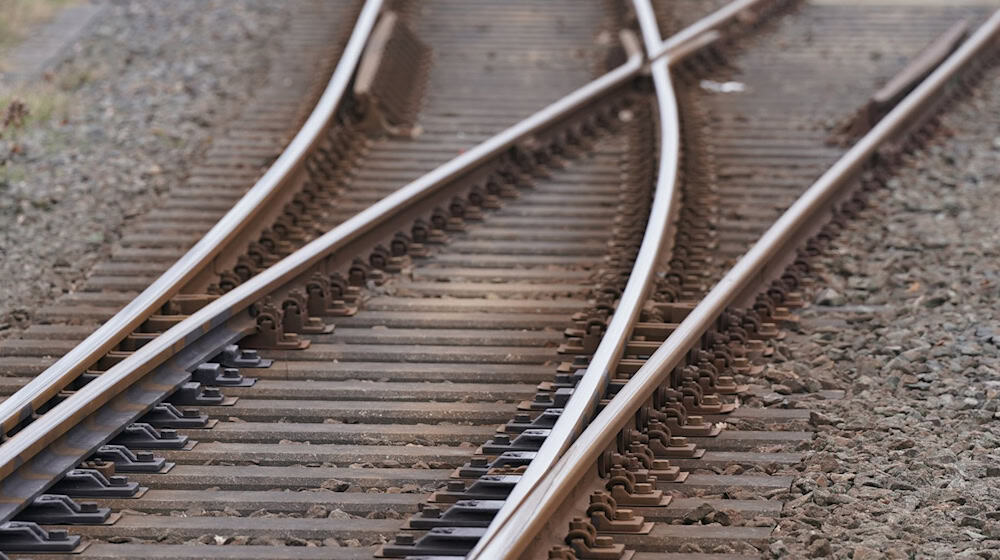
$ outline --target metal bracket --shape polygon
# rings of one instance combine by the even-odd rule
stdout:
[[[507,497],[521,477],[517,475],[487,475],[475,480],[467,489],[463,481],[449,481],[446,490],[435,492],[430,501],[442,503],[452,503],[462,500],[501,500]]]
[[[464,466],[457,469],[457,475],[462,478],[476,479],[487,474],[492,470],[499,469],[511,470],[525,467],[534,459],[537,454],[533,451],[507,451],[496,457],[493,461],[488,461],[487,457],[474,457]]]
[[[630,506],[665,506],[672,500],[671,496],[665,496],[662,491],[655,488],[644,473],[633,472],[623,467],[613,467],[610,472],[611,477],[606,486],[617,503]]]
[[[717,394],[705,394],[702,386],[695,381],[689,379],[682,382],[681,390],[684,395],[682,401],[688,412],[696,414],[727,414],[736,409],[737,405],[734,403],[723,403]]]
[[[128,426],[109,443],[116,445],[122,445],[134,449],[183,449],[189,445],[189,438],[184,435],[180,435],[173,429],[166,429],[158,430],[149,424],[141,423],[133,423]]]
[[[114,463],[115,472],[126,473],[165,473],[173,467],[175,463],[168,463],[165,458],[155,456],[148,451],[142,451],[134,452],[126,446],[109,444],[100,447],[90,458]]]
[[[207,361],[219,363],[225,367],[238,368],[267,368],[272,365],[273,360],[261,358],[258,352],[252,349],[241,349],[237,344],[232,344],[224,347],[220,353]]]
[[[425,535],[416,540],[411,533],[398,533],[394,543],[384,545],[377,555],[383,557],[405,557],[433,555],[456,556],[465,556],[478,542],[485,533],[485,528],[457,527],[438,527],[430,529]]]
[[[309,313],[308,296],[301,289],[293,289],[286,296],[281,305],[282,311],[282,327],[286,333],[305,334],[328,334],[334,332],[335,326],[331,324],[327,325],[320,317],[313,316]]]
[[[492,439],[483,444],[482,449],[482,453],[488,455],[497,455],[509,451],[538,451],[544,441],[551,434],[551,429],[529,429],[524,431],[512,440],[508,434],[498,434]]]
[[[97,525],[105,523],[111,516],[110,508],[98,506],[97,502],[77,502],[67,495],[49,494],[44,494],[39,496],[28,506],[19,513],[16,520],[37,523],[47,525],[61,525],[76,524]]]
[[[129,482],[125,476],[113,476],[107,477],[99,471],[94,469],[72,469],[61,480],[50,488],[53,493],[63,494],[73,497],[102,498],[126,498],[137,497],[145,492],[146,488],[141,487],[135,482]]]
[[[585,368],[579,368],[571,373],[557,372],[554,381],[548,382],[543,382],[538,385],[538,390],[549,391],[553,391],[562,388],[575,388],[583,377],[586,370]]]
[[[335,286],[342,295],[346,288],[346,282],[339,284],[339,279],[329,277],[317,271],[305,287],[307,298],[307,308],[309,315],[317,317],[354,315],[357,311],[357,305],[349,306],[345,300],[336,298],[332,291]]]
[[[528,413],[517,413],[514,419],[508,422],[502,430],[507,433],[520,433],[530,429],[551,429],[561,414],[562,414],[563,408],[550,408],[543,411],[533,419]]]
[[[185,383],[166,399],[172,404],[183,406],[187,405],[194,406],[220,406],[234,403],[235,399],[231,401],[227,400],[218,387],[207,387],[197,382],[190,381]]]
[[[628,509],[619,509],[615,500],[607,492],[597,491],[590,496],[590,504],[587,510],[587,514],[590,518],[592,523],[598,532],[605,533],[648,534],[653,526],[653,522],[645,522],[644,517],[633,515],[633,511]]]
[[[306,348],[311,344],[309,340],[299,338],[297,334],[284,331],[283,323],[284,312],[273,302],[269,296],[265,296],[263,300],[253,305],[250,312],[256,322],[256,328],[247,330],[247,336],[241,340],[241,344],[260,349],[291,350],[301,350]]]
[[[187,429],[210,428],[216,424],[217,420],[211,420],[205,415],[194,409],[178,409],[170,402],[163,402],[156,405],[138,421],[149,424],[158,429],[167,428]]]
[[[669,436],[665,443],[662,434],[668,433],[667,426],[657,421],[651,421],[647,433],[647,445],[656,458],[679,459],[685,458],[694,459],[701,458],[707,450],[697,447],[695,443],[691,443],[684,437]]]
[[[227,386],[248,387],[254,385],[257,379],[245,377],[241,375],[239,369],[235,367],[226,367],[218,363],[204,363],[195,368],[192,372],[192,381],[198,382],[211,386]]]
[[[548,551],[548,560],[578,560],[572,549],[564,545],[555,545]]]
[[[70,535],[64,530],[46,530],[33,522],[10,521],[0,525],[0,550],[4,553],[68,553],[81,551],[81,537],[77,535]]]
[[[570,522],[570,530],[565,540],[572,548],[577,558],[584,560],[628,560],[635,552],[626,551],[624,545],[615,543],[610,536],[598,536],[596,529],[588,519],[577,518]]]
[[[439,527],[487,527],[503,505],[504,500],[460,500],[449,507],[442,513],[442,508],[433,504],[423,506],[419,515],[413,517],[409,520],[408,528],[412,529],[423,530]]]
[[[574,390],[571,388],[560,388],[553,392],[537,392],[533,401],[523,401],[518,407],[519,410],[544,410],[550,408],[564,408]]]

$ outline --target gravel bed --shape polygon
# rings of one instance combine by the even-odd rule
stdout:
[[[796,350],[789,360],[769,367],[792,378],[847,389],[844,401],[809,401],[816,438],[806,449],[811,457],[791,472],[797,478],[767,554],[774,558],[999,559],[1000,555],[1000,339],[1000,197],[1000,69],[989,70],[976,93],[951,107],[943,120],[943,132],[883,189],[874,194],[870,205],[818,260],[823,266],[814,305],[801,311],[802,328],[783,344]],[[772,406],[797,406],[780,401]]]
[[[0,171],[0,313],[0,337],[29,323],[32,310],[79,285],[92,265],[108,253],[125,223],[162,199],[167,189],[183,182],[189,168],[212,139],[213,128],[233,118],[266,74],[270,49],[296,3],[261,0],[201,0],[194,2],[143,0],[115,0],[103,16],[70,51],[69,58],[54,70],[47,83],[30,86],[25,100],[32,114],[52,117],[31,123],[14,137],[8,131],[0,142],[0,155],[7,156],[14,141],[20,149]]]

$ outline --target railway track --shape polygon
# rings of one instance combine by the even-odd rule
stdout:
[[[832,198],[842,199],[876,149],[927,114],[941,84],[992,48],[995,17],[851,150],[830,141],[870,96],[961,16],[982,24],[989,12],[940,8],[864,11],[859,7],[742,1],[702,20],[693,6],[567,2],[493,4],[485,2],[345,3],[301,23],[305,44],[335,43],[339,60],[318,45],[313,56],[327,64],[328,83],[301,72],[302,99],[320,101],[307,121],[299,104],[261,98],[276,111],[236,124],[178,198],[136,228],[110,262],[98,267],[87,288],[39,315],[46,321],[0,347],[6,394],[0,414],[8,438],[0,448],[6,526],[0,529],[0,551],[98,558],[350,558],[419,555],[571,558],[713,552],[741,557],[765,549],[810,419],[805,397],[775,395],[760,385],[766,360],[782,349],[779,327],[809,281],[802,261],[782,275],[800,243],[826,223]],[[306,123],[266,174],[259,172],[293,122]],[[657,58],[662,33],[678,33],[667,56]],[[201,241],[195,227],[230,211]],[[95,502],[80,509],[58,494]],[[332,19],[346,30],[330,37]]]

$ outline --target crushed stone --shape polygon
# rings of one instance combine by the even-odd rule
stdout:
[[[823,266],[814,303],[800,312],[802,326],[784,342],[796,351],[782,367],[846,390],[844,400],[808,401],[815,438],[806,449],[809,459],[789,471],[796,479],[766,555],[771,558],[898,559],[1000,559],[1000,304],[1000,143],[1000,68],[989,69],[973,94],[951,105],[932,144],[906,158],[886,187],[873,193],[869,205],[816,261]]]

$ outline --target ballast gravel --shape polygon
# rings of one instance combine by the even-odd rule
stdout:
[[[0,159],[10,156],[0,175],[0,337],[30,323],[31,312],[81,283],[91,266],[107,255],[124,224],[159,202],[169,188],[184,181],[190,167],[211,140],[216,126],[231,120],[266,75],[269,56],[295,3],[260,0],[201,0],[197,2],[126,0],[109,3],[103,15],[69,51],[69,58],[54,69],[46,84],[29,85],[24,100],[30,113],[50,118],[29,124],[21,131],[6,131],[0,142]]]
[[[798,450],[808,453],[807,460],[788,472],[796,478],[784,510],[765,555],[772,558],[899,559],[1000,559],[1000,264],[1000,76],[1000,68],[988,71],[973,93],[950,106],[931,145],[907,158],[885,188],[874,192],[867,208],[833,241],[825,255],[816,259],[822,266],[813,304],[800,312],[802,326],[782,344],[795,350],[785,361],[768,366],[796,378],[846,389],[843,400],[809,400],[798,403],[777,399],[771,406],[805,406],[813,411],[810,425],[816,439]]]

